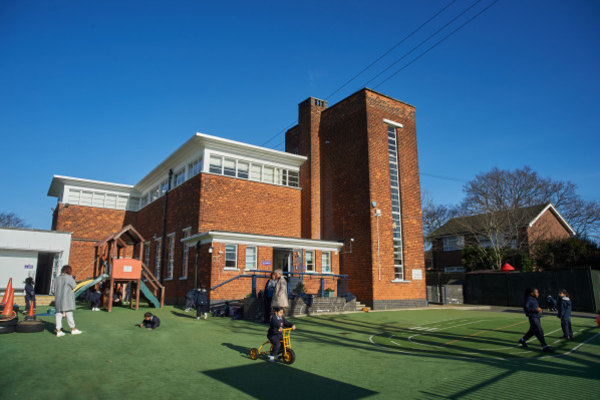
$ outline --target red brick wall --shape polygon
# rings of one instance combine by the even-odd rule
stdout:
[[[374,300],[426,299],[426,292],[424,270],[424,257],[419,172],[414,107],[371,91],[366,91],[367,125],[369,140],[369,161],[371,198],[377,201],[382,213],[380,226],[381,280],[374,278]],[[394,283],[390,281],[394,278],[393,255],[391,191],[390,187],[387,132],[389,126],[383,122],[383,118],[401,123],[404,127],[396,129],[400,181],[401,211],[404,264],[404,279],[412,281],[409,283]],[[412,280],[412,269],[422,269],[422,280]],[[376,243],[373,239],[373,251],[374,257]],[[374,217],[371,224],[373,229],[375,221]]]
[[[424,270],[420,193],[414,107],[368,90],[362,90],[331,107],[323,112],[320,130],[322,174],[321,181],[323,239],[342,240],[346,243],[341,258],[341,272],[350,275],[349,289],[362,301],[386,300],[425,299],[425,280],[415,280],[409,283],[391,283],[394,278],[391,203],[387,135],[387,124],[383,123],[384,118],[404,124],[404,128],[398,130],[399,168],[400,179],[404,251],[405,279],[412,280],[412,269],[418,268]],[[372,200],[382,212],[379,222],[379,261],[377,249],[377,220],[370,206]],[[353,250],[349,253],[349,239],[354,237]],[[379,277],[379,263],[381,263],[381,281]]]
[[[368,150],[364,94],[358,93],[323,111],[321,125],[321,163],[323,167],[321,179],[322,213],[322,237],[326,240],[342,241],[347,245],[342,249],[341,260],[341,273],[350,275],[349,290],[361,300],[372,299],[372,250],[371,243]],[[351,254],[349,244],[351,238],[354,238]]]
[[[214,230],[291,237],[300,237],[301,230],[300,207],[301,189],[286,187],[209,174],[202,174],[202,196],[200,201],[199,232]]]
[[[528,245],[531,250],[537,241],[542,240],[565,239],[571,237],[570,233],[559,220],[557,216],[548,208],[536,222],[533,226],[527,229]]]
[[[77,279],[81,279],[93,276],[94,248],[96,242],[104,239],[111,234],[120,230],[126,217],[126,211],[105,209],[93,207],[58,203],[54,214],[52,230],[72,232],[72,239],[69,262]]]
[[[319,134],[321,118],[321,114],[327,107],[326,103],[311,97],[299,104],[298,125],[288,131],[286,136],[290,141],[286,148],[297,148],[299,154],[307,157],[307,161],[302,165],[300,172],[300,182],[302,189],[302,238],[321,239],[321,211],[320,178],[322,171],[320,160],[320,143]]]

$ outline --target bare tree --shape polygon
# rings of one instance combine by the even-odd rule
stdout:
[[[446,205],[436,205],[428,192],[423,191],[422,196],[422,208],[423,228],[424,240],[429,241],[431,233],[432,233],[452,218],[457,215],[457,207]]]
[[[14,213],[0,212],[0,228],[25,228],[29,225],[22,219],[15,214]]]
[[[532,217],[527,211],[529,209],[535,211],[535,206],[552,203],[572,227],[578,235],[593,237],[600,229],[600,204],[583,200],[577,195],[575,185],[570,182],[555,181],[549,178],[542,178],[528,166],[513,171],[494,168],[490,171],[478,175],[464,186],[465,197],[460,208],[461,215],[469,217],[459,219],[465,232],[470,232],[477,247],[488,249],[481,256],[489,258],[491,251],[494,261],[494,268],[500,268],[503,258],[509,250],[525,251],[530,244],[521,239],[524,233],[523,229]]]

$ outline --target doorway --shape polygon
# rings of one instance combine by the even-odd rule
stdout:
[[[292,257],[293,253],[292,249],[278,248],[273,248],[273,270],[280,269],[284,272],[292,272]]]
[[[37,265],[35,277],[35,285],[34,289],[37,294],[49,294],[52,278],[52,272],[54,264],[55,257],[55,253],[38,253]]]

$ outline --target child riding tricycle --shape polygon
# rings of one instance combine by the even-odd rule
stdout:
[[[264,343],[258,348],[252,348],[250,351],[250,356],[252,360],[256,360],[261,355],[268,355],[268,361],[273,362],[280,357],[285,364],[292,364],[295,360],[295,354],[291,347],[290,335],[292,330],[296,330],[294,325],[283,318],[283,308],[278,309],[274,309],[274,314],[271,319],[270,327],[267,336],[269,340]],[[267,344],[271,344],[269,351],[263,351],[263,349]]]

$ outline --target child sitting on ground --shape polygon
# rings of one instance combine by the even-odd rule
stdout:
[[[268,360],[270,362],[274,362],[280,351],[283,339],[283,328],[290,328],[290,327],[294,330],[296,329],[295,325],[286,320],[283,316],[284,312],[284,308],[273,308],[273,315],[270,322],[270,326],[268,332],[267,337],[272,344],[272,350]]]
[[[36,301],[34,287],[34,281],[32,277],[28,277],[25,281],[25,301],[26,305],[25,310],[25,314],[27,314],[31,306],[35,311],[36,307]]]
[[[158,328],[160,325],[160,319],[149,312],[144,313],[144,319],[140,325],[138,326],[147,328],[148,330],[152,330]]]
[[[571,316],[572,304],[568,293],[565,289],[561,289],[558,293],[559,297],[559,305],[557,317],[561,319],[561,325],[563,333],[563,337],[569,340],[573,339],[573,333],[571,323]]]

